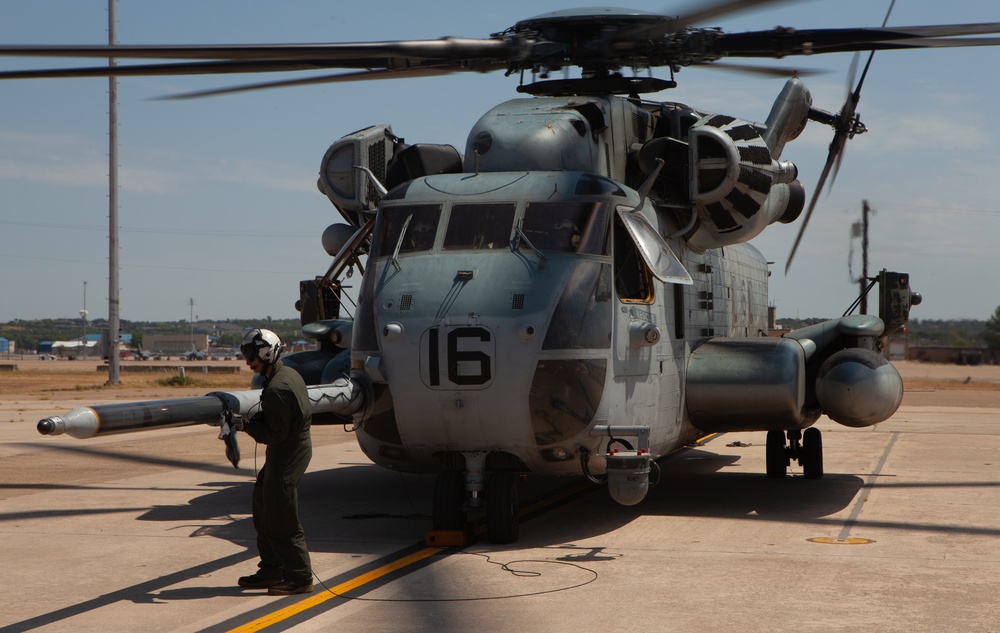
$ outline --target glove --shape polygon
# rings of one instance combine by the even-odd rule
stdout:
[[[224,441],[226,446],[225,451],[226,456],[232,464],[234,468],[237,468],[240,460],[240,451],[236,434],[236,430],[242,430],[243,426],[243,420],[239,415],[235,415],[227,411],[220,418],[220,430],[219,439]]]
[[[240,415],[234,414],[230,411],[226,411],[221,414],[218,422],[208,423],[211,425],[220,427],[219,439],[223,439],[231,432],[243,430],[244,426],[244,420]]]
[[[240,460],[240,450],[236,434],[234,433],[229,433],[223,438],[226,447],[225,452],[226,456],[232,464],[234,468],[237,468]]]

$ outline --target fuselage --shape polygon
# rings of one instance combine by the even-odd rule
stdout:
[[[737,245],[695,253],[676,240],[666,240],[690,275],[690,283],[662,282],[653,275],[642,250],[642,236],[631,234],[621,216],[638,212],[663,237],[679,229],[673,215],[654,208],[631,189],[604,176],[574,171],[510,171],[421,177],[392,192],[380,203],[369,264],[365,273],[353,334],[352,365],[371,379],[375,396],[358,431],[359,442],[372,460],[390,468],[422,472],[460,465],[461,454],[486,452],[486,466],[553,474],[580,474],[580,453],[597,454],[607,439],[590,434],[594,425],[648,425],[652,455],[662,455],[691,441],[698,432],[686,419],[683,394],[687,358],[700,339],[715,336],[759,336],[766,332],[767,268],[762,256],[750,245]]]

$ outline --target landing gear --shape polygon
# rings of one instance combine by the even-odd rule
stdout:
[[[799,461],[803,468],[804,477],[807,479],[820,479],[823,475],[823,464],[822,441],[821,431],[815,428],[811,427],[805,430],[800,454]]]
[[[488,473],[486,489],[487,533],[490,541],[494,543],[503,544],[511,543],[517,540],[519,533],[519,508],[516,479],[512,472],[508,470],[496,470]]]
[[[772,430],[767,432],[766,447],[766,472],[768,477],[774,479],[780,479],[785,477],[789,463],[789,458],[787,454],[785,443],[785,435],[783,431]]]
[[[820,479],[823,475],[823,454],[821,433],[818,429],[810,427],[803,433],[797,429],[787,431],[788,444],[785,443],[785,432],[776,430],[768,431],[766,443],[766,473],[769,478],[779,479],[785,477],[791,460],[797,460],[803,469],[803,474],[806,479]]]
[[[497,470],[486,472],[485,487],[482,481],[482,471],[472,470],[465,472],[450,468],[438,474],[435,486],[433,504],[433,531],[465,531],[468,511],[481,519],[484,508],[488,538],[492,543],[505,544],[515,542],[519,535],[519,504],[516,475],[508,470]],[[470,490],[475,493],[470,496]]]
[[[465,514],[463,506],[465,499],[465,477],[459,470],[449,469],[438,474],[435,486],[433,502],[433,530],[462,530],[465,526]]]

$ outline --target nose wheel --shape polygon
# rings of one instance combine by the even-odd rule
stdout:
[[[452,469],[441,472],[437,477],[434,493],[432,522],[434,531],[465,531],[468,511],[481,514],[484,509],[488,539],[494,543],[505,544],[515,542],[519,535],[519,502],[516,475],[508,470],[497,470],[486,473],[484,491],[470,496],[469,489],[476,489],[479,475]]]
[[[489,540],[494,543],[503,544],[511,543],[517,540],[519,533],[519,505],[516,478],[512,472],[507,470],[496,470],[488,473],[486,490],[487,530]]]
[[[785,477],[791,460],[797,460],[803,469],[803,474],[806,479],[820,479],[823,475],[823,453],[821,432],[817,428],[810,427],[803,432],[797,429],[787,431],[787,445],[785,432],[778,430],[768,430],[766,444],[766,473],[769,478],[779,479]]]
[[[465,487],[465,477],[461,471],[453,469],[448,469],[438,474],[435,486],[433,502],[433,529],[446,531],[463,530],[465,526],[465,515],[464,506],[466,494]]]

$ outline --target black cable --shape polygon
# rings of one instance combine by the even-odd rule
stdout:
[[[465,602],[519,598],[535,596],[571,590],[585,586],[599,579],[599,574],[594,570],[573,562],[556,560],[532,559],[524,559],[511,561],[504,563],[493,561],[489,554],[472,552],[456,552],[454,553],[485,558],[488,563],[500,566],[502,570],[506,571],[517,577],[542,577],[542,572],[512,569],[511,565],[522,563],[534,563],[564,565],[576,568],[591,574],[590,578],[582,582],[559,588],[516,594],[486,596],[463,598],[370,598],[337,593],[330,588],[314,573],[316,580],[326,591],[334,596],[348,600],[368,602],[411,603],[454,602]]]

